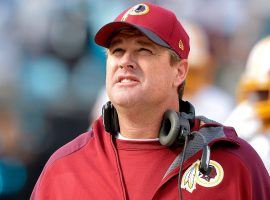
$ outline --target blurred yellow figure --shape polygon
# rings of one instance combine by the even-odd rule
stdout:
[[[238,98],[239,102],[248,101],[253,104],[254,109],[262,122],[261,131],[269,130],[270,126],[270,58],[269,60],[270,52],[270,35],[268,37],[259,42],[254,48],[250,55],[247,65],[246,70],[242,77],[239,85]]]
[[[234,105],[234,101],[232,97],[227,93],[223,90],[215,85],[214,82],[216,69],[215,62],[212,55],[210,51],[210,46],[208,37],[206,33],[202,27],[195,23],[188,21],[186,21],[183,25],[187,31],[190,37],[190,45],[191,47],[189,57],[189,71],[187,76],[185,89],[184,98],[189,101],[197,108],[196,113],[198,115],[203,115],[219,122],[223,122],[227,118],[229,114],[232,110]]]
[[[189,76],[186,80],[185,95],[186,98],[191,98],[195,94],[203,87],[207,85],[212,84],[213,80],[214,65],[212,57],[210,53],[210,49],[208,39],[206,34],[200,26],[194,23],[186,22],[183,24],[190,36],[190,42],[191,48],[189,58]]]
[[[259,41],[256,45],[255,45],[250,53],[245,70],[239,82],[237,92],[237,96],[239,104],[235,109],[227,120],[225,124],[235,127],[236,130],[239,136],[248,141],[256,150],[263,160],[269,173],[270,171],[270,102],[270,36],[269,36]]]

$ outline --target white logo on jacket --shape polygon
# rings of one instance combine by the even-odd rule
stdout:
[[[202,174],[199,170],[200,161],[198,160],[189,167],[185,172],[182,179],[181,184],[181,188],[185,189],[191,193],[192,193],[195,188],[196,190],[196,184],[199,184],[200,186],[207,187],[213,187],[217,185],[222,181],[224,176],[224,172],[222,167],[218,162],[211,160],[210,159],[209,167],[211,167],[211,172],[207,175]]]

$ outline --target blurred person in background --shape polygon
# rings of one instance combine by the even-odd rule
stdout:
[[[107,52],[106,67],[106,88],[110,101],[105,104],[102,115],[93,124],[92,129],[78,137],[55,152],[45,166],[33,191],[31,199],[103,199],[205,199],[211,197],[211,199],[259,199],[266,200],[270,195],[268,188],[270,184],[265,167],[259,157],[249,144],[237,137],[233,129],[214,122],[204,117],[195,117],[195,111],[191,103],[182,100],[184,84],[188,70],[189,37],[181,24],[172,12],[154,4],[146,3],[141,3],[125,10],[112,22],[105,25],[95,34],[95,42],[99,45],[105,47]],[[210,145],[212,150],[210,159]]]
[[[270,175],[270,58],[269,60],[270,52],[270,36],[267,36],[259,41],[252,49],[248,58],[245,70],[242,75],[238,85],[237,95],[239,104],[238,105],[225,122],[226,125],[233,126],[236,130],[239,136],[246,140],[251,144],[261,157]]]
[[[210,45],[208,35],[200,25],[194,22],[187,22],[183,24],[188,33],[190,37],[190,44],[191,48],[189,58],[189,70],[188,75],[186,81],[184,98],[192,103],[197,109],[196,111],[197,115],[203,115],[219,122],[224,121],[231,111],[233,107],[234,103],[232,96],[219,87],[215,84],[216,74],[216,66],[215,59],[213,55],[210,50]]]

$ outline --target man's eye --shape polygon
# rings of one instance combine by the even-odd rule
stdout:
[[[124,50],[120,48],[117,48],[113,50],[112,53],[114,54],[118,53],[116,54],[121,53],[124,51]]]
[[[144,48],[140,48],[139,51],[140,52],[149,54],[153,54],[153,52],[149,49]]]

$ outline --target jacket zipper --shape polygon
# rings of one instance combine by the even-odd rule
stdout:
[[[127,200],[127,196],[124,184],[123,176],[122,171],[120,165],[120,163],[117,151],[115,147],[113,142],[113,138],[111,134],[110,138],[110,142],[114,153],[116,165],[119,179],[121,185],[122,195],[123,199],[122,197],[123,200]]]

